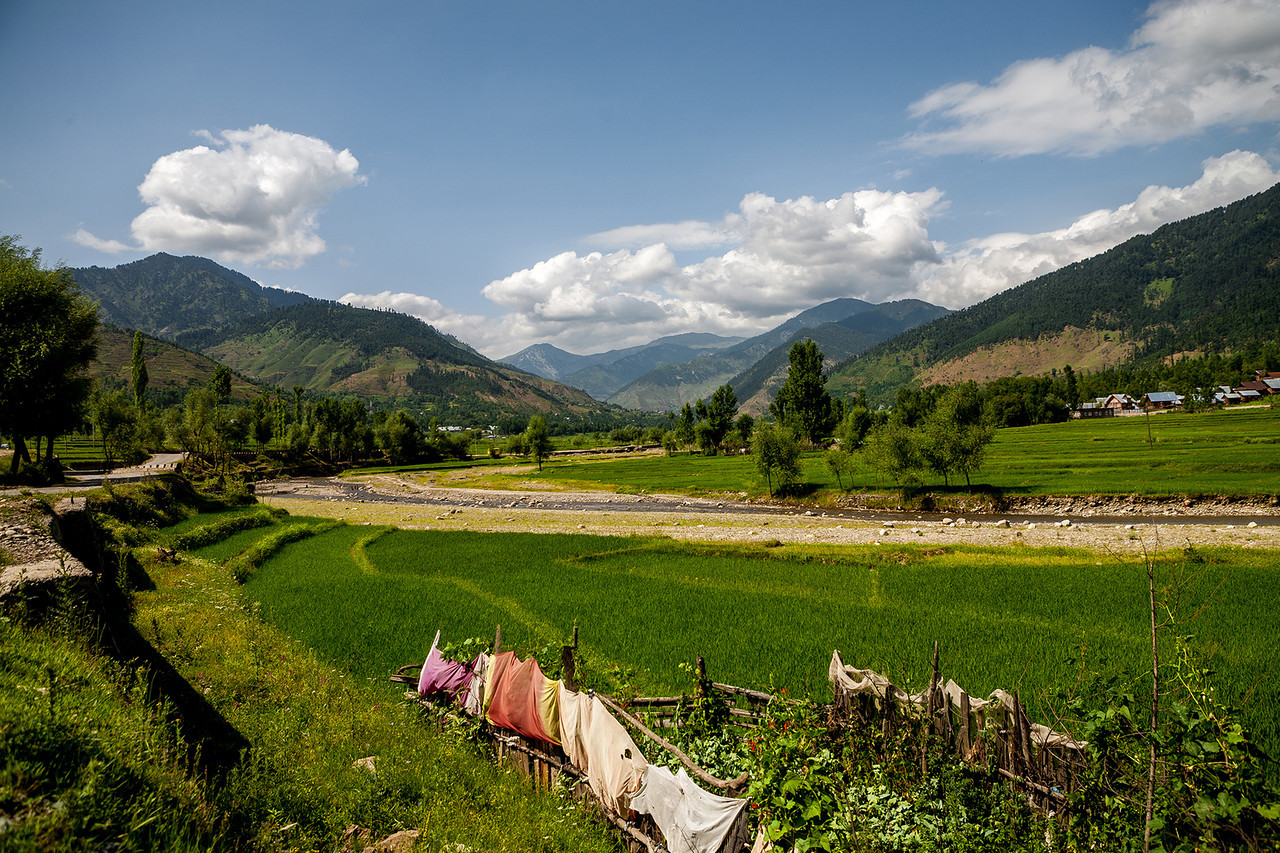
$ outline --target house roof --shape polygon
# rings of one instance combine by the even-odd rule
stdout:
[[[1175,392],[1161,391],[1159,392],[1151,392],[1145,395],[1146,399],[1154,403],[1175,403],[1181,401],[1181,397]]]
[[[1259,398],[1263,395],[1259,391],[1251,389],[1238,389],[1236,393],[1243,398]]]

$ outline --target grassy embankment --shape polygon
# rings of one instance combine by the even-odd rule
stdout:
[[[999,430],[987,452],[985,464],[972,478],[975,488],[1013,495],[1138,494],[1148,496],[1185,495],[1280,495],[1280,410],[1258,409],[1250,411],[1155,415],[1148,420],[1143,417],[1074,421],[1058,424]],[[553,482],[626,491],[677,492],[692,494],[763,493],[763,483],[750,457],[711,457],[683,454],[673,457],[638,457],[587,462],[550,459],[540,477]],[[802,460],[801,492],[819,499],[841,493],[820,453],[809,453]],[[851,492],[881,491],[895,487],[861,460],[853,474]],[[951,478],[951,492],[966,493],[962,476]],[[929,485],[942,491],[942,483],[930,476]]]
[[[102,636],[95,616],[76,597],[65,594],[41,620],[16,605],[0,622],[0,815],[6,819],[0,846],[7,850],[333,850],[345,828],[356,823],[380,837],[402,829],[421,829],[425,849],[558,850],[612,850],[611,840],[562,799],[534,794],[520,779],[495,767],[459,733],[438,732],[433,721],[387,686],[385,674],[363,675],[338,667],[261,618],[259,607],[218,561],[186,556],[176,564],[154,561],[156,544],[209,541],[238,526],[247,528],[205,549],[242,555],[249,546],[301,527],[324,530],[332,523],[305,519],[276,520],[261,507],[228,509],[153,531],[143,501],[129,506],[129,518],[112,523],[115,534],[133,538],[147,578],[133,597],[131,627]],[[119,655],[121,632],[139,634],[190,690],[176,706],[148,687],[156,671]],[[374,773],[354,764],[373,756]],[[138,490],[117,488],[116,495],[129,500]]]
[[[391,530],[387,528],[343,527],[288,547],[266,562],[247,584],[269,621],[356,676],[374,679],[423,656],[437,627],[447,640],[491,636],[496,623],[503,625],[504,645],[528,650],[563,642],[579,625],[586,671],[605,690],[627,687],[660,694],[685,687],[678,665],[704,654],[714,679],[758,688],[781,687],[821,699],[827,694],[826,667],[833,649],[840,649],[847,662],[877,669],[914,690],[927,684],[933,640],[941,643],[943,670],[977,696],[999,687],[1021,690],[1047,716],[1049,695],[1074,686],[1082,672],[1140,672],[1151,663],[1143,567],[1070,549],[949,547],[709,546],[639,538]],[[1279,694],[1269,676],[1280,663],[1274,640],[1280,603],[1273,553],[1223,549],[1161,553],[1156,559],[1162,579],[1184,578],[1181,589],[1186,606],[1205,605],[1194,621],[1181,626],[1196,657],[1215,669],[1214,684],[1224,701],[1245,706],[1245,718],[1268,750],[1280,755]]]

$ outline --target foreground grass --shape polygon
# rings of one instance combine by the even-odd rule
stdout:
[[[210,850],[228,847],[229,817],[212,805],[206,789],[189,771],[188,755],[176,730],[165,720],[164,709],[149,701],[142,681],[132,671],[86,646],[86,616],[82,613],[41,629],[30,629],[13,616],[0,617],[0,795],[0,847],[7,851],[152,850]]]
[[[388,685],[384,675],[358,675],[333,665],[265,621],[227,569],[208,560],[183,555],[178,564],[146,563],[153,589],[136,593],[133,625],[195,693],[182,714],[147,690],[146,671],[110,657],[111,643],[99,649],[95,621],[70,594],[54,604],[54,617],[37,626],[19,609],[0,619],[0,849],[18,851],[272,850],[332,851],[348,825],[368,828],[376,839],[404,829],[422,830],[419,850],[612,851],[614,842],[573,803],[532,791],[520,775],[495,767],[461,732],[445,731]],[[224,740],[216,751],[192,747],[215,729]],[[278,522],[235,535],[266,537],[286,527]],[[371,757],[375,771],[355,765]],[[244,741],[238,756],[230,740]]]
[[[693,545],[661,539],[393,530],[373,538],[369,527],[341,528],[290,546],[265,563],[247,586],[269,620],[350,673],[371,679],[423,657],[436,628],[448,639],[491,637],[496,623],[503,626],[504,646],[531,650],[563,642],[579,627],[586,675],[603,688],[665,693],[686,688],[679,666],[703,654],[714,679],[758,688],[781,687],[822,700],[827,694],[826,667],[833,649],[840,649],[846,662],[877,669],[913,690],[927,685],[933,641],[941,643],[943,674],[983,697],[995,688],[1018,689],[1048,714],[1047,694],[1072,689],[1081,673],[1149,669],[1146,588],[1141,566],[1080,551],[1044,548]],[[1224,701],[1245,706],[1246,719],[1268,751],[1280,753],[1280,695],[1268,676],[1280,663],[1280,652],[1274,644],[1280,601],[1274,553],[1234,549],[1164,552],[1155,559],[1162,583],[1176,583],[1195,619],[1180,625],[1197,657],[1216,669],[1215,684]]]

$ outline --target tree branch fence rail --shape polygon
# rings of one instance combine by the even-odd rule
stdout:
[[[930,685],[926,692],[912,697],[886,680],[876,692],[849,692],[833,683],[833,702],[825,707],[831,727],[879,734],[886,743],[897,733],[907,736],[925,774],[931,762],[956,758],[974,766],[984,766],[1006,779],[1011,789],[1022,789],[1029,804],[1040,812],[1061,817],[1083,765],[1083,743],[1032,723],[1017,692],[1000,701],[975,699],[962,690],[945,691],[940,684],[936,643]],[[802,703],[786,697],[708,680],[703,657],[697,657],[697,687],[693,696],[636,697],[624,700],[602,694],[595,694],[617,717],[644,740],[675,756],[694,778],[725,796],[740,796],[751,782],[746,772],[732,779],[722,779],[707,771],[658,732],[679,729],[681,714],[695,701],[722,703],[728,724],[747,730],[757,727],[769,702]],[[585,774],[571,763],[559,745],[531,740],[482,720],[481,733],[490,743],[498,760],[521,773],[540,789],[552,789],[568,776],[573,796],[593,802],[598,818],[613,826],[629,853],[666,851],[663,834],[646,814],[629,821],[605,809],[585,781]],[[750,849],[753,837],[746,808],[720,848],[720,853],[738,853]],[[562,679],[570,690],[576,690],[577,631],[575,627],[572,644],[561,647]],[[389,676],[392,683],[416,686],[422,664],[408,664]],[[442,706],[433,697],[418,697],[419,704],[436,709]],[[501,649],[500,625],[492,648],[495,656]]]

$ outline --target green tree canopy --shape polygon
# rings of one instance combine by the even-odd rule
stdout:
[[[787,427],[766,422],[755,429],[752,444],[752,452],[757,470],[764,476],[771,495],[777,494],[798,480],[800,475],[800,448],[795,436]]]
[[[544,459],[550,454],[552,446],[548,427],[545,419],[540,414],[531,417],[524,433],[524,440],[526,451],[536,462],[541,472]]]
[[[731,385],[725,384],[716,389],[707,404],[701,398],[697,402],[695,409],[700,420],[695,429],[695,434],[700,448],[708,455],[715,455],[733,426],[738,406],[736,395]]]
[[[144,337],[141,331],[134,332],[131,366],[131,377],[134,396],[135,409],[142,410],[145,398],[146,390],[149,380],[144,354]]]
[[[788,377],[770,405],[770,411],[779,423],[789,427],[800,437],[812,443],[820,441],[833,428],[832,400],[826,389],[823,367],[824,356],[812,338],[793,344],[789,352]]]
[[[53,436],[74,428],[82,419],[90,387],[87,369],[97,352],[98,307],[82,295],[68,268],[42,268],[39,250],[28,251],[12,236],[0,236],[0,432],[12,436],[15,451],[11,470],[16,471],[21,461],[30,461],[24,436]]]

